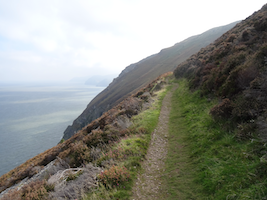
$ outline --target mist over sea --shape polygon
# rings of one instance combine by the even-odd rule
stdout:
[[[74,84],[44,84],[32,85],[28,84],[20,85],[6,85],[0,84],[0,176],[14,168],[27,160],[44,151],[54,146],[60,141],[67,126],[72,124],[73,120],[77,118],[86,107],[89,102],[100,92],[105,88]]]

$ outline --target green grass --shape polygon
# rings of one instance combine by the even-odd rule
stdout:
[[[173,93],[172,106],[169,123],[169,135],[168,154],[166,160],[166,169],[164,175],[164,187],[168,194],[167,199],[203,199],[207,200],[234,199],[266,199],[267,191],[266,187],[267,183],[267,163],[266,159],[261,159],[263,152],[267,152],[266,146],[256,139],[252,140],[242,141],[237,140],[235,136],[236,130],[229,127],[229,121],[214,121],[209,114],[210,109],[218,102],[208,100],[200,95],[199,91],[193,92],[189,91],[187,81],[180,80],[178,89]],[[125,166],[131,176],[129,180],[121,182],[119,186],[113,186],[100,184],[98,188],[84,197],[84,200],[95,199],[130,199],[132,192],[132,187],[138,173],[141,169],[141,163],[146,153],[150,140],[150,135],[157,125],[162,101],[167,91],[166,90],[158,95],[158,100],[153,104],[152,108],[142,113],[137,116],[133,117],[133,126],[129,128],[129,133],[127,137],[123,138],[108,149],[99,160],[99,162],[112,158],[116,166]]]
[[[133,124],[128,130],[127,136],[123,138],[118,142],[109,147],[106,152],[103,152],[103,155],[95,162],[99,165],[104,161],[112,160],[116,166],[125,167],[130,174],[130,178],[123,182],[119,182],[119,185],[115,185],[99,184],[99,187],[92,192],[85,195],[84,200],[116,199],[129,199],[132,194],[132,187],[137,175],[137,172],[140,172],[141,168],[141,163],[146,155],[147,149],[149,145],[151,134],[157,125],[161,107],[163,99],[170,87],[169,87],[158,92],[157,97],[155,101],[152,105],[150,109],[146,110],[138,115],[133,117],[132,120]]]
[[[237,141],[234,136],[235,130],[225,130],[223,122],[217,122],[213,120],[209,114],[209,110],[214,106],[216,102],[211,102],[206,99],[200,97],[199,90],[193,93],[188,90],[187,81],[181,80],[179,83],[179,88],[173,93],[172,106],[169,125],[170,129],[169,138],[169,149],[168,156],[166,160],[166,172],[165,177],[166,189],[169,194],[169,199],[263,199],[267,199],[267,188],[266,190],[267,176],[266,171],[267,167],[266,163],[260,162],[260,158],[256,152],[267,150],[260,142],[242,141]]]

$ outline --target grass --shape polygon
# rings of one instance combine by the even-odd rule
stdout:
[[[240,141],[236,136],[238,128],[229,127],[229,121],[215,121],[209,113],[211,108],[218,102],[208,100],[201,96],[199,91],[191,92],[188,88],[188,84],[186,80],[179,80],[179,88],[173,93],[172,102],[172,107],[169,120],[168,153],[166,160],[166,169],[164,173],[164,187],[168,194],[167,199],[203,199],[207,200],[220,199],[267,199],[267,157],[264,157],[267,151],[266,145],[256,138]],[[121,138],[117,139],[110,143],[105,143],[102,154],[93,161],[95,165],[103,166],[103,172],[98,176],[99,186],[89,193],[84,195],[83,200],[114,199],[130,199],[132,192],[132,187],[135,181],[138,172],[142,171],[141,164],[146,154],[150,141],[150,136],[157,125],[163,98],[171,86],[158,92],[156,99],[152,106],[147,110],[131,118],[133,125],[127,129]],[[68,180],[73,180],[77,176],[71,176]],[[42,192],[47,190],[40,187]],[[46,193],[40,195],[46,196]]]
[[[157,92],[157,98],[149,109],[132,118],[133,125],[128,129],[128,133],[112,146],[108,148],[96,162],[98,165],[102,165],[104,162],[108,162],[111,164],[109,166],[105,166],[105,170],[100,174],[98,178],[100,181],[99,187],[92,192],[87,194],[83,199],[86,200],[111,199],[129,199],[132,194],[132,188],[134,181],[137,177],[137,173],[141,171],[141,162],[144,160],[150,140],[150,136],[157,124],[163,99],[167,92],[170,88],[169,87]]]
[[[166,162],[166,174],[165,178],[166,188],[169,194],[169,199],[267,199],[267,193],[266,182],[267,178],[266,169],[266,162],[261,162],[257,152],[262,151],[266,151],[266,148],[257,140],[257,142],[245,141],[238,141],[235,136],[235,130],[226,130],[223,122],[214,121],[209,114],[209,110],[214,106],[216,102],[209,101],[205,98],[200,97],[199,90],[193,93],[188,90],[187,80],[179,80],[179,88],[175,91],[173,95],[169,126],[170,128],[168,156]]]

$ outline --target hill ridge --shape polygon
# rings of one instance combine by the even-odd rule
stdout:
[[[170,47],[164,49],[157,53],[143,59],[126,67],[120,74],[120,75],[111,82],[108,87],[99,94],[88,104],[86,108],[78,118],[74,120],[73,124],[64,131],[63,139],[68,139],[76,132],[98,117],[128,96],[134,93],[159,76],[169,71],[173,71],[177,66],[180,63],[187,59],[191,55],[212,42],[228,30],[238,23],[233,21],[233,23],[219,27],[211,29],[199,35],[190,37]]]

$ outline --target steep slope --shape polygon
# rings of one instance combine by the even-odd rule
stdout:
[[[219,119],[224,118],[238,124],[239,130],[236,136],[240,139],[245,139],[252,138],[256,132],[263,141],[267,142],[267,120],[266,122],[267,114],[267,52],[267,4],[258,11],[237,25],[214,42],[205,48],[201,49],[198,53],[193,55],[187,60],[176,68],[174,72],[176,77],[186,77],[190,79],[191,88],[200,88],[203,95],[215,96],[221,99],[220,103],[211,110],[211,113],[215,119]],[[264,153],[260,153],[264,156]]]
[[[178,106],[175,115],[179,116],[189,128],[185,129],[187,136],[186,140],[193,145],[191,152],[196,152],[189,158],[199,163],[197,169],[197,180],[203,187],[204,196],[208,199],[267,199],[267,189],[266,185],[267,175],[267,58],[267,3],[262,8],[262,9],[256,12],[219,38],[212,44],[202,49],[176,68],[174,72],[176,78],[184,78],[179,83],[190,87],[191,92],[185,93],[180,89],[176,101]],[[204,102],[199,110],[195,109],[200,102]],[[210,104],[205,110],[205,105]],[[180,170],[178,174],[184,174]],[[202,119],[205,123],[201,123]]]
[[[154,128],[150,130],[151,124],[146,127],[137,125],[138,123],[131,118],[152,107],[159,97],[158,91],[165,87],[173,73],[171,72],[162,75],[132,95],[125,99],[116,106],[106,112],[100,117],[89,124],[71,138],[40,154],[34,157],[7,173],[0,177],[0,199],[47,199],[48,192],[52,192],[48,199],[79,199],[85,190],[89,190],[96,185],[96,177],[105,167],[113,163],[114,159],[105,156],[110,149],[111,145],[117,144],[122,138],[126,138],[131,135],[147,135],[149,140],[149,135]],[[140,152],[141,148],[138,148],[136,159],[141,159]],[[140,137],[137,141],[138,145],[145,146]],[[157,114],[153,114],[152,118],[157,121]],[[128,151],[123,153],[124,155],[129,154],[129,148]],[[79,177],[76,181],[69,181]],[[135,154],[130,154],[131,159]],[[136,161],[132,162],[135,167]],[[151,123],[151,116],[149,121]]]
[[[181,42],[176,44],[172,47],[161,50],[158,54],[152,55],[134,64],[132,64],[125,68],[117,78],[103,91],[92,100],[87,107],[79,117],[75,120],[71,126],[68,126],[64,133],[63,139],[67,139],[71,137],[74,133],[81,129],[93,120],[101,116],[103,113],[119,103],[123,99],[136,91],[153,80],[160,75],[166,72],[173,71],[179,63],[183,62],[191,55],[212,42],[228,30],[234,26],[238,22],[235,22],[228,25],[211,29],[199,35],[191,37]]]

